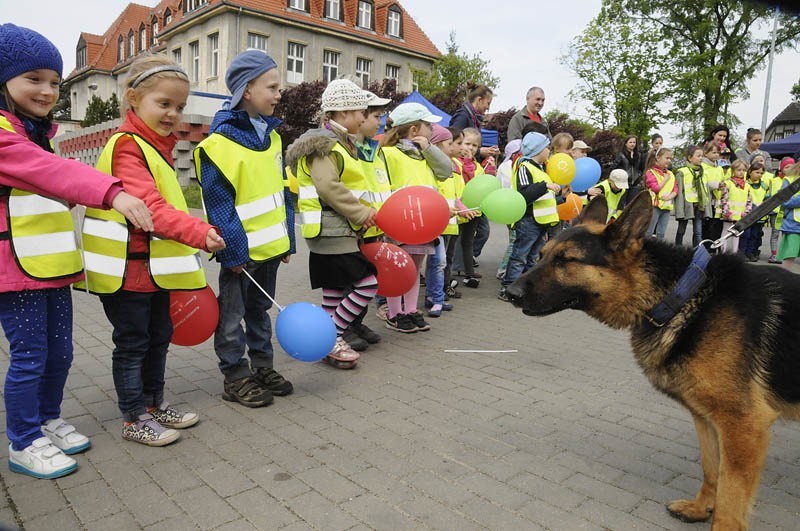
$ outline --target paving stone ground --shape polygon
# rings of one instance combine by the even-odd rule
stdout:
[[[668,500],[695,495],[701,473],[693,426],[689,414],[650,387],[633,361],[626,333],[605,328],[577,311],[533,320],[496,298],[495,267],[505,246],[505,227],[494,226],[479,269],[485,277],[477,290],[464,289],[454,311],[432,320],[431,332],[403,335],[386,330],[370,311],[366,324],[382,332],[383,342],[365,352],[356,371],[343,371],[289,359],[276,344],[276,367],[294,383],[295,393],[259,410],[221,401],[222,381],[210,341],[193,348],[173,347],[168,358],[166,393],[169,401],[202,414],[201,424],[182,432],[182,440],[165,448],[149,448],[122,440],[111,373],[111,329],[96,298],[75,292],[75,358],[64,398],[63,415],[93,439],[93,449],[78,456],[79,471],[55,481],[35,480],[0,467],[0,521],[11,529],[42,530],[365,530],[438,529],[569,530],[707,530],[707,524],[683,524],[669,516],[663,507]],[[800,424],[776,424],[752,523],[753,530],[800,529]],[[320,293],[308,289],[306,247],[301,240],[298,255],[279,271],[278,302],[320,301]],[[512,353],[447,353],[447,349],[518,350]],[[208,277],[215,287],[217,267],[208,266]],[[1,339],[2,356],[8,357],[8,343]]]

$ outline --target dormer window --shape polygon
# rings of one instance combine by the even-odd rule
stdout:
[[[133,57],[135,54],[135,40],[133,31],[132,28],[129,32],[128,37],[128,57]]]
[[[374,29],[374,7],[372,1],[368,0],[359,0],[358,5],[358,11],[357,26],[361,28],[372,30]]]
[[[342,11],[342,2],[339,0],[326,0],[325,3],[324,17],[330,19],[342,21],[343,20]]]
[[[121,62],[124,61],[125,57],[124,44],[124,39],[122,35],[120,35],[118,39],[117,62]]]
[[[164,16],[164,25],[165,27],[171,23],[172,19],[172,13],[171,11],[168,7],[165,11]]]
[[[159,26],[157,17],[153,16],[151,20],[151,46],[158,46],[158,40],[157,35],[159,30]]]
[[[76,68],[81,69],[87,65],[87,48],[85,44],[83,46],[77,49],[76,56]]]
[[[146,27],[142,22],[139,29],[139,48],[140,52],[147,49],[147,44]]]
[[[195,10],[207,4],[207,0],[186,0],[184,4],[184,12],[190,12]]]
[[[308,0],[288,0],[288,8],[300,11],[308,12]]]
[[[396,5],[389,8],[387,15],[387,26],[386,31],[387,35],[398,38],[402,38],[402,13]]]

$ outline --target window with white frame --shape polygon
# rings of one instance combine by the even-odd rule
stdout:
[[[185,0],[184,4],[185,6],[185,12],[189,12],[199,8],[200,7],[207,4],[207,0]]]
[[[372,60],[365,58],[360,57],[356,59],[356,66],[355,73],[356,77],[360,80],[362,87],[367,87],[369,83],[371,75],[372,65]]]
[[[303,11],[308,11],[308,4],[307,0],[288,0],[288,7],[292,9]]]
[[[289,42],[287,50],[287,82],[296,84],[304,82],[304,58],[305,46],[297,43]]]
[[[392,6],[387,13],[387,35],[400,38],[402,37],[402,14],[396,6]]]
[[[124,61],[125,57],[124,44],[124,39],[121,35],[118,39],[117,61],[120,62]]]
[[[324,50],[323,54],[322,69],[322,80],[324,83],[328,83],[338,77],[339,73],[340,54],[341,53],[329,50]]]
[[[164,16],[164,26],[166,26],[171,23],[172,19],[172,13],[171,11],[168,7],[165,11]]]
[[[369,29],[374,29],[373,18],[373,5],[371,1],[365,0],[359,0],[358,5],[358,12],[357,25],[362,28]]]
[[[135,54],[135,40],[133,30],[130,30],[128,37],[128,57],[133,57]]]
[[[182,66],[182,48],[177,48],[173,50],[172,51],[172,59],[177,65]]]
[[[209,62],[209,75],[213,77],[218,76],[219,70],[219,33],[215,33],[208,36]]]
[[[151,46],[158,46],[158,40],[157,36],[159,29],[158,19],[154,16],[151,21]]]
[[[247,37],[247,48],[261,50],[265,52],[269,49],[267,47],[268,43],[268,37],[257,33],[248,32]]]
[[[385,78],[390,79],[399,80],[400,70],[400,66],[396,65],[388,64],[386,66]]]
[[[87,48],[85,45],[77,50],[76,59],[76,69],[80,69],[86,66],[87,62]]]
[[[325,5],[324,16],[329,19],[342,20],[341,0],[326,0]]]
[[[193,82],[199,82],[200,61],[200,57],[199,42],[195,41],[189,44],[189,52],[191,63],[191,78]]]
[[[147,43],[146,28],[142,22],[139,31],[139,48],[141,52],[147,49]]]

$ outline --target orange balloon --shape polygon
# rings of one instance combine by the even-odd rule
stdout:
[[[583,206],[582,198],[576,194],[571,193],[566,196],[564,203],[557,205],[558,218],[565,221],[570,221],[578,217],[578,216],[582,210]]]
[[[174,329],[171,343],[182,346],[194,346],[206,341],[214,332],[217,326],[219,318],[219,308],[217,298],[209,285],[200,290],[186,291],[170,291],[170,314]]]

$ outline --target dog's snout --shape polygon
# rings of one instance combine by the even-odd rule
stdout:
[[[521,299],[524,295],[524,292],[516,283],[511,285],[506,288],[506,293],[512,301]]]

